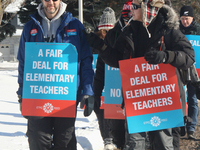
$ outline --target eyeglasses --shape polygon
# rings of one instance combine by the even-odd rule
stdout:
[[[51,0],[45,0],[45,2],[49,2]],[[52,0],[54,2],[58,0]]]
[[[132,2],[132,10],[138,10],[136,9],[141,8],[141,5],[133,4]]]

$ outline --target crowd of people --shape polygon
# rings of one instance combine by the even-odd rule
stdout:
[[[187,85],[187,101],[185,98],[185,91],[180,69],[186,70],[195,63],[195,54],[194,49],[185,35],[200,35],[200,26],[194,18],[193,9],[189,6],[183,6],[180,10],[180,18],[174,10],[170,0],[129,0],[124,3],[120,17],[117,20],[114,10],[108,6],[104,9],[97,28],[92,32],[86,32],[85,28],[81,22],[66,11],[67,5],[60,0],[42,0],[36,13],[31,16],[31,20],[25,24],[21,37],[18,54],[19,66],[18,68],[19,74],[18,78],[19,88],[17,92],[19,98],[20,110],[23,108],[23,92],[25,53],[25,42],[35,42],[70,43],[75,46],[78,54],[78,59],[76,105],[84,109],[84,116],[88,117],[94,109],[98,122],[101,135],[104,142],[104,150],[144,150],[148,149],[155,150],[178,150],[179,146],[180,136],[187,134],[188,139],[195,139],[195,126],[197,125],[198,107],[198,98],[196,94],[196,88],[190,81]],[[104,114],[104,109],[100,109],[101,103],[101,98],[104,87],[105,73],[105,64],[119,69],[119,60],[143,57],[150,64],[169,64],[175,67],[177,76],[180,98],[182,102],[182,109],[185,120],[185,126],[145,132],[135,133],[129,133],[128,130],[127,120],[119,119],[105,119]],[[28,120],[27,136],[30,150],[76,150],[75,118],[53,117],[45,117],[25,116]],[[95,73],[91,67],[93,59],[92,54],[98,54],[97,63]],[[121,108],[126,108],[123,101]],[[31,34],[32,30],[37,31],[35,34]]]

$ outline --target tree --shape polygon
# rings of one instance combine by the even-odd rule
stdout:
[[[19,14],[19,18],[21,23],[25,23],[29,21],[31,18],[30,19],[29,15],[35,13],[39,4],[41,3],[41,0],[33,0],[35,1],[31,0],[26,0],[24,4],[23,2],[22,8],[21,6],[20,10],[16,13]]]
[[[9,13],[4,13],[1,24],[0,31],[0,42],[4,40],[7,36],[11,36],[10,37],[16,32],[16,30],[15,26],[10,23],[10,21],[8,21],[8,18],[10,18],[14,15]]]
[[[1,21],[0,26],[0,42],[4,40],[7,36],[12,36],[16,31],[15,25],[14,27],[11,23],[10,25],[10,20],[12,19],[15,14],[11,13],[6,13],[5,10],[8,5],[14,1],[12,0],[1,0],[0,3],[0,23]]]
[[[9,4],[13,2],[13,0],[1,0],[0,3],[0,26],[2,21],[2,20],[4,12],[4,11]]]
[[[94,30],[98,24],[99,22],[100,17],[102,14],[103,10],[107,7],[111,7],[115,12],[118,18],[121,13],[122,9],[124,1],[125,0],[83,0],[83,23],[85,27],[89,27]],[[26,0],[26,1],[23,6],[24,7],[21,7],[19,12],[18,12],[20,20],[22,23],[26,23],[30,19],[29,15],[35,13],[40,2],[42,1],[38,0],[33,1],[29,0]],[[78,0],[63,0],[63,2],[67,3],[67,11],[72,13],[74,17],[78,18]]]

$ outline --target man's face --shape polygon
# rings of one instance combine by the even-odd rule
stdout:
[[[142,23],[142,13],[141,4],[140,4],[135,0],[133,0],[132,3],[132,7],[131,12],[133,20],[137,21],[141,21]]]
[[[187,16],[181,16],[180,21],[181,19],[181,22],[184,27],[188,27],[192,22],[193,21],[193,17]]]
[[[52,1],[54,0],[49,0],[48,2],[44,0],[42,0],[43,5],[45,12],[45,13],[47,16],[48,18],[48,15],[55,16],[56,15],[58,11],[60,6],[60,1],[62,0]]]

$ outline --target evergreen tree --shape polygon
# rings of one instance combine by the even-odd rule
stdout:
[[[10,37],[16,32],[16,30],[15,26],[10,23],[10,18],[11,18],[13,14],[9,13],[4,13],[1,24],[0,29],[0,42],[4,40],[7,36],[11,36]]]
[[[106,7],[110,7],[115,11],[116,17],[119,17],[121,13],[124,1],[125,0],[83,0],[83,23],[85,27],[88,27],[92,29],[93,30],[96,28],[99,22],[100,16],[101,16],[103,11]],[[26,1],[23,7],[21,7],[19,12],[18,12],[20,20],[23,23],[25,23],[30,20],[30,19],[29,15],[35,13],[37,10],[38,5],[42,2],[39,0],[31,1],[33,0],[26,0]],[[78,8],[78,0],[63,0],[67,5],[67,11],[73,14],[74,17],[78,18],[78,13],[79,15]]]
[[[30,14],[34,14],[36,12],[38,5],[42,2],[39,0],[33,0],[35,1],[31,0],[26,0],[24,4],[20,9],[17,14],[19,14],[19,18],[21,23],[25,23],[29,21],[31,18],[29,16]]]

